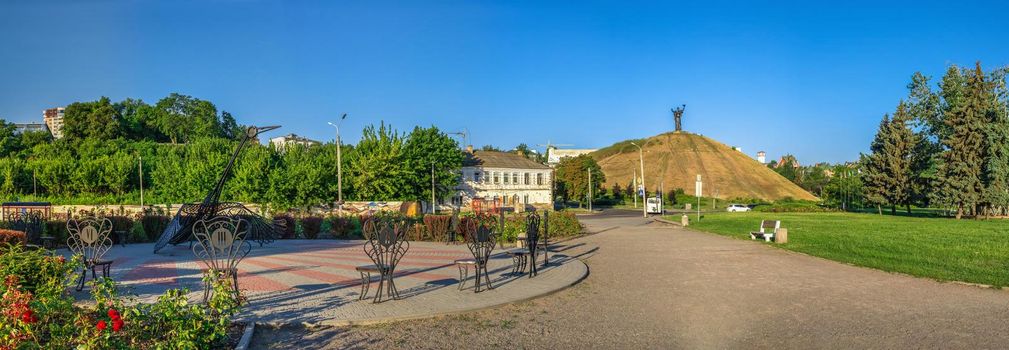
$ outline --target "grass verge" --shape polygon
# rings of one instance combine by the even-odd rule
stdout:
[[[704,215],[700,222],[691,222],[691,229],[742,239],[749,239],[749,232],[757,230],[761,220],[782,220],[782,226],[788,229],[788,243],[777,245],[782,248],[855,265],[947,281],[958,281],[1003,287],[1009,285],[1009,222],[1002,220],[977,221],[942,218],[913,217],[850,213],[751,213],[717,213]],[[667,217],[677,222],[679,217]]]

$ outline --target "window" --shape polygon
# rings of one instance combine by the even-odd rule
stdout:
[[[513,184],[519,184],[519,177],[518,173],[512,173]]]
[[[528,173],[524,173],[524,180],[523,184],[526,185],[527,185],[531,184],[530,179],[530,174]]]
[[[505,195],[503,197],[503,206],[508,206],[509,204],[509,196]],[[507,179],[507,176],[506,177]]]
[[[525,195],[524,196],[524,204],[529,204],[529,195],[527,194]]]
[[[476,183],[480,183],[481,181],[481,173],[478,171],[473,173],[473,181]]]
[[[509,174],[505,173],[503,175],[503,184],[509,184]]]
[[[543,173],[538,173],[537,176],[537,185],[543,185],[543,182],[544,178]]]
[[[500,182],[500,173],[495,172],[494,174],[493,172],[493,183],[495,184],[499,184]]]

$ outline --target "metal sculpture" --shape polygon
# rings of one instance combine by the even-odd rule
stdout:
[[[398,263],[407,252],[410,246],[407,237],[407,233],[410,229],[410,225],[400,221],[374,218],[367,221],[362,229],[367,240],[363,247],[365,254],[373,261],[373,265],[360,266],[356,268],[362,279],[362,290],[358,300],[365,299],[370,288],[372,272],[381,275],[377,291],[373,301],[375,303],[381,302],[383,294],[394,299],[401,298],[394,282],[394,275]]]
[[[92,271],[92,279],[97,279],[96,268],[101,267],[103,277],[108,279],[112,261],[103,260],[104,255],[111,247],[113,243],[109,236],[113,226],[111,221],[107,218],[87,217],[79,220],[69,219],[66,225],[69,236],[67,242],[72,254],[81,256],[84,266],[78,284],[77,291],[82,290],[88,269]]]
[[[470,251],[474,258],[475,264],[475,283],[474,292],[480,292],[482,278],[488,289],[493,289],[487,265],[491,257],[493,249],[497,243],[499,232],[497,229],[497,220],[491,215],[485,216],[479,216],[474,220],[467,220],[462,224],[471,226],[464,230],[466,234],[465,240]]]
[[[41,213],[33,211],[22,211],[18,212],[12,212],[7,215],[6,219],[8,228],[12,229],[12,230],[24,232],[29,245],[38,245],[42,239],[42,232],[44,227],[44,223]]]
[[[682,129],[681,120],[684,113],[685,108],[685,104],[684,104],[680,107],[679,107],[671,109],[672,114],[673,113],[675,124],[675,131],[682,131]]]
[[[202,203],[196,203],[183,205],[169,224],[156,243],[154,251],[156,253],[169,244],[176,245],[193,239],[193,226],[196,222],[223,215],[230,216],[240,216],[247,224],[251,239],[262,245],[272,242],[276,236],[273,226],[267,223],[260,217],[240,203],[229,202],[223,203],[219,202],[221,193],[239,155],[244,148],[261,133],[279,128],[279,126],[268,126],[266,127],[247,127],[244,139],[238,145],[214,188],[207,194]]]
[[[237,264],[251,252],[251,244],[245,240],[249,227],[244,219],[227,216],[219,216],[206,220],[199,220],[194,224],[192,231],[197,243],[192,249],[195,256],[201,260],[207,267],[211,278],[205,279],[204,302],[208,300],[213,289],[213,282],[221,280],[230,280],[236,298],[239,294]]]
[[[526,219],[526,243],[529,254],[528,259],[529,277],[532,278],[538,274],[538,270],[536,264],[536,257],[538,248],[540,221],[541,223],[540,216],[534,212],[528,215]],[[525,261],[523,261],[523,265],[525,265]]]

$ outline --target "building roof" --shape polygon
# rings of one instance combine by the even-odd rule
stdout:
[[[488,151],[476,150],[471,153],[469,152],[464,153],[464,157],[463,166],[475,166],[495,168],[526,169],[549,169],[551,168],[543,164],[539,163],[517,154],[508,152]]]

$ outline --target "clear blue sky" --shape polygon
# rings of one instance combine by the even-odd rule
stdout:
[[[492,144],[503,148],[550,141],[584,147],[602,147],[624,139],[653,135],[673,128],[669,107],[687,103],[684,128],[754,152],[763,149],[772,157],[791,152],[803,162],[852,160],[865,151],[882,115],[895,107],[911,74],[917,70],[938,77],[948,64],[969,65],[980,59],[987,67],[1009,64],[1009,25],[1004,21],[1008,6],[1001,3],[844,1],[832,6],[811,1],[771,4],[706,1],[677,4],[668,2],[424,1],[230,1],[3,1],[0,10],[0,117],[15,121],[40,120],[43,108],[107,96],[116,101],[133,96],[151,103],[174,91],[210,100],[246,124],[283,124],[281,131],[331,141],[333,129],[325,124],[345,112],[350,114],[342,129],[346,140],[356,142],[364,125],[384,120],[404,132],[416,125],[435,125],[447,131],[469,129],[474,145]]]

